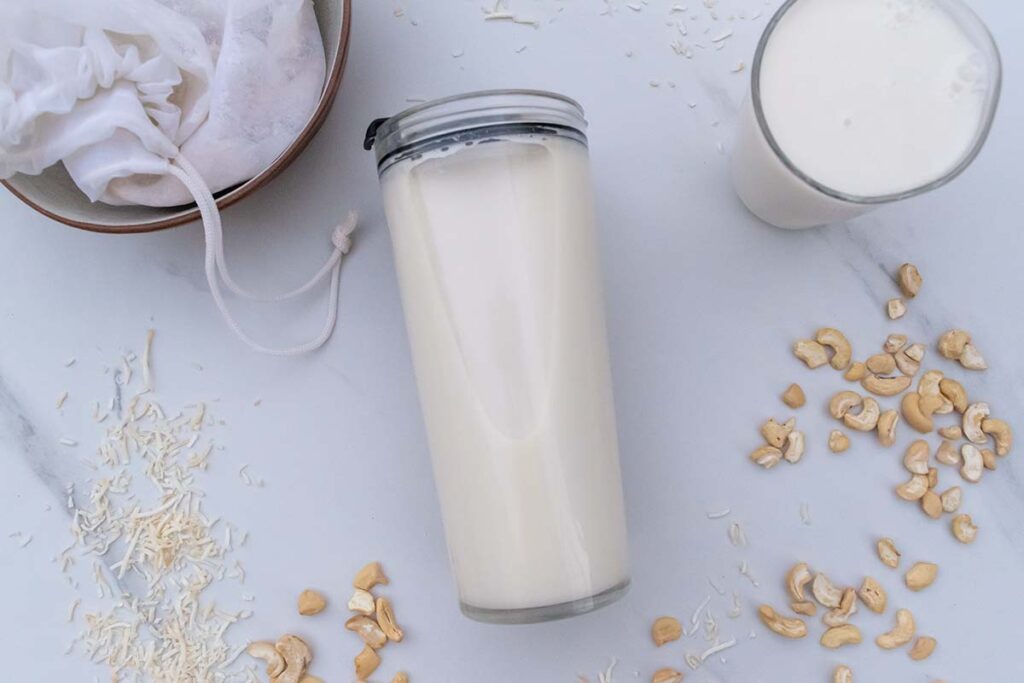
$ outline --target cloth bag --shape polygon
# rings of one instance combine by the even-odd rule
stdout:
[[[224,256],[221,220],[212,194],[250,179],[269,166],[297,137],[317,107],[324,84],[326,68],[322,41],[310,0],[0,0],[0,179],[19,173],[37,174],[56,163],[63,163],[74,182],[91,200],[116,205],[178,206],[195,202],[200,209],[206,237],[206,273],[215,302],[231,328],[255,350],[288,356],[317,348],[329,338],[335,325],[340,262],[351,247],[354,213],[333,231],[333,253],[315,277],[297,290],[268,298],[248,292],[231,279]],[[220,285],[245,298],[276,302],[306,293],[330,273],[332,282],[327,320],[320,334],[305,344],[280,350],[261,345],[244,333],[229,312]]]

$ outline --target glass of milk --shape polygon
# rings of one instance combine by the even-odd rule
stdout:
[[[998,51],[988,30],[977,16],[958,0],[787,0],[770,21],[758,45],[752,68],[751,90],[741,111],[731,164],[735,187],[741,199],[754,214],[777,227],[803,228],[850,219],[875,207],[935,189],[959,175],[979,153],[991,126],[1000,93],[1001,67]]]
[[[584,115],[578,103],[557,94],[532,91],[488,91],[452,97],[417,106],[389,119],[375,121],[368,132],[367,149],[374,145],[418,386],[449,550],[463,612],[475,620],[499,623],[526,623],[556,619],[592,611],[621,597],[629,586],[626,531]]]

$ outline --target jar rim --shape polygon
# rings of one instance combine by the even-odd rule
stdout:
[[[366,150],[374,149],[378,166],[382,166],[388,159],[430,140],[472,130],[521,124],[534,125],[573,130],[584,136],[587,125],[582,106],[570,97],[550,91],[527,89],[500,89],[477,91],[454,95],[418,104],[390,117],[376,120],[370,124],[364,144]]]

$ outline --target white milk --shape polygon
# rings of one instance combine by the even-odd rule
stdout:
[[[587,151],[583,144],[566,138],[519,135],[485,143],[455,146],[397,162],[383,172],[381,183],[451,559],[465,610],[511,610],[536,608],[585,599],[628,584],[626,535]]]
[[[834,193],[861,198],[881,198],[911,192],[947,176],[971,153],[986,122],[992,79],[985,57],[955,17],[934,0],[800,0],[787,10],[766,42],[759,71],[762,112],[767,126],[781,151],[804,175]],[[738,193],[753,211],[769,222],[787,227],[801,227],[844,219],[862,212],[871,205],[837,200],[814,188],[787,169],[767,143],[756,120],[752,102],[748,101],[742,113],[733,166]]]

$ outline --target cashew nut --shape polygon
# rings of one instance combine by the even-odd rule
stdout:
[[[996,453],[1000,456],[1007,456],[1012,446],[1012,430],[1008,423],[1002,420],[994,418],[987,418],[982,420],[981,425],[981,431],[993,437],[996,447]]]
[[[861,385],[868,391],[873,394],[881,396],[894,396],[899,394],[906,390],[912,383],[912,379],[906,375],[900,376],[885,377],[873,375],[868,375],[861,381]]]
[[[850,617],[857,612],[856,601],[857,603],[857,596],[856,591],[852,588],[847,588],[843,591],[839,606],[826,613],[823,618],[823,622],[826,626],[833,627],[840,626],[849,622]]]
[[[949,513],[956,512],[960,507],[962,500],[962,491],[960,487],[954,486],[944,492],[940,495],[940,500],[943,511]]]
[[[957,412],[963,413],[966,409],[968,404],[966,391],[960,382],[952,379],[944,378],[939,383],[940,392],[946,398],[951,401]]]
[[[924,344],[916,343],[908,346],[902,349],[902,353],[906,355],[910,359],[918,363],[922,362],[926,352],[926,348]]]
[[[978,444],[985,444],[989,439],[982,429],[982,421],[990,416],[990,409],[988,404],[983,402],[979,402],[968,405],[963,414],[962,427],[965,437],[973,443]]]
[[[932,519],[937,519],[941,516],[943,511],[940,497],[932,490],[927,490],[921,500],[921,506],[926,515]]]
[[[929,489],[927,475],[913,474],[908,481],[898,486],[895,490],[897,495],[904,500],[911,501],[920,500]]]
[[[803,432],[794,430],[787,435],[786,442],[786,447],[783,453],[784,459],[793,464],[797,463],[801,459],[804,454],[805,448],[805,436]]]
[[[800,562],[793,566],[786,575],[786,585],[789,592],[795,601],[801,602],[805,601],[804,587],[813,579],[808,565],[804,562]]]
[[[816,341],[820,344],[830,348],[834,351],[831,361],[831,366],[837,370],[845,370],[850,364],[852,353],[852,349],[850,344],[846,337],[839,331],[833,328],[820,328],[816,334]]]
[[[927,442],[919,439],[911,443],[906,450],[903,460],[903,463],[906,469],[913,474],[927,474],[929,466],[930,448]]]
[[[664,644],[678,640],[682,636],[683,630],[681,624],[676,618],[669,616],[663,616],[655,620],[652,625],[651,632],[652,638],[656,646],[660,647]]]
[[[980,449],[984,468],[988,470],[993,470],[997,469],[997,458],[995,452],[988,448]]]
[[[379,666],[381,662],[379,654],[372,648],[367,645],[363,649],[354,659],[356,677],[361,681],[367,679]]]
[[[786,618],[778,614],[773,608],[768,605],[761,605],[758,610],[759,617],[764,624],[768,628],[773,632],[784,637],[794,639],[804,638],[807,634],[807,627],[805,622],[799,619],[793,618]]]
[[[956,441],[963,438],[963,433],[960,425],[948,425],[938,429],[938,434],[944,438],[942,439]]]
[[[772,446],[762,446],[751,453],[750,458],[753,462],[767,469],[771,469],[781,461],[783,454],[781,450]]]
[[[887,596],[886,592],[879,582],[871,577],[866,577],[863,582],[858,594],[862,602],[872,611],[878,613],[883,613],[886,607],[887,601]]]
[[[852,671],[848,666],[840,665],[835,670],[833,676],[833,683],[853,683],[853,678]]]
[[[844,645],[857,644],[862,643],[862,636],[860,631],[854,624],[847,624],[830,628],[823,633],[820,640],[820,644],[824,647],[831,649],[836,649]]]
[[[958,360],[963,352],[965,347],[971,340],[970,334],[963,330],[956,329],[952,329],[943,334],[938,340],[937,347],[941,355],[946,358],[952,360]]]
[[[771,418],[762,425],[760,430],[767,443],[777,448],[781,448],[785,443],[788,436],[795,426],[795,417],[781,424]]]
[[[902,414],[908,424],[920,433],[928,433],[932,431],[934,427],[934,423],[931,417],[923,412],[921,404],[922,398],[920,394],[913,392],[908,392],[903,397],[901,401],[901,408]]]
[[[876,427],[880,418],[881,410],[879,404],[872,398],[866,396],[863,400],[863,408],[859,413],[855,414],[851,412],[847,412],[843,417],[844,422],[849,428],[864,432],[873,431]]]
[[[783,402],[789,407],[795,409],[802,407],[806,402],[806,398],[803,389],[799,384],[793,383],[786,390],[782,395]]]
[[[353,581],[353,587],[369,591],[377,585],[387,585],[389,582],[379,562],[372,562],[363,567],[357,574]]]
[[[956,539],[962,543],[967,544],[971,543],[975,540],[978,529],[974,524],[970,515],[966,514],[962,514],[953,518],[951,525],[952,532]]]
[[[850,445],[850,440],[841,430],[832,430],[829,435],[828,440],[828,446],[832,453],[842,453],[849,449]]]
[[[904,316],[907,311],[906,305],[902,298],[897,297],[889,300],[887,303],[887,313],[890,320],[896,320]]]
[[[683,680],[683,674],[675,669],[667,668],[662,668],[654,673],[651,680],[651,683],[681,683]]]
[[[929,370],[923,374],[919,381],[917,390],[919,394],[923,396],[932,395],[941,395],[940,385],[945,375],[941,371],[933,370]]]
[[[896,547],[895,542],[890,538],[883,538],[877,542],[877,552],[882,563],[891,568],[897,568],[900,562],[901,554]]]
[[[392,683],[409,683],[409,677],[407,673],[401,671],[396,673],[391,682]],[[669,681],[668,683],[677,683],[675,682]]]
[[[866,376],[868,372],[865,364],[858,361],[856,362],[852,362],[849,368],[844,375],[844,379],[851,381],[860,381]]]
[[[960,464],[961,460],[960,455],[952,441],[948,440],[943,440],[936,452],[936,460],[943,464],[954,466]]]
[[[814,602],[805,600],[799,602],[795,601],[790,604],[791,608],[795,613],[807,616],[816,616],[817,608]]]
[[[829,362],[828,354],[824,346],[816,341],[812,340],[799,340],[794,344],[793,351],[795,356],[801,360],[811,369],[815,369]]]
[[[385,645],[387,641],[387,636],[376,621],[366,616],[361,615],[352,617],[345,622],[345,628],[357,634],[366,644],[374,649],[379,649]]]
[[[911,590],[916,592],[928,587],[935,581],[938,571],[938,567],[935,563],[921,562],[917,562],[907,571],[904,578],[906,586]]]
[[[979,371],[988,369],[987,363],[976,347],[972,343],[967,343],[958,359],[963,367],[970,370],[975,370]]]
[[[400,642],[404,637],[404,631],[397,625],[394,615],[392,606],[389,600],[383,597],[378,597],[376,603],[376,611],[377,623],[390,641],[395,642]]]
[[[885,341],[883,348],[887,353],[895,353],[903,349],[908,341],[908,337],[903,334],[890,334]]]
[[[920,369],[920,363],[912,359],[904,352],[895,353],[895,363],[900,372],[908,376],[915,376]]]
[[[928,485],[929,489],[934,489],[938,484],[938,472],[937,468],[930,467],[927,473]]]
[[[937,645],[936,639],[928,636],[922,636],[917,639],[909,652],[910,658],[916,661],[920,661],[928,658],[934,651]]]
[[[326,608],[327,604],[326,598],[320,592],[310,589],[306,589],[298,596],[298,611],[300,615],[306,616],[310,616],[318,614]]]
[[[898,410],[886,410],[880,415],[877,427],[878,435],[878,439],[881,445],[888,447],[892,446],[895,442],[895,431],[900,418]]]
[[[860,406],[863,402],[862,397],[855,392],[846,390],[839,392],[832,397],[829,404],[829,411],[832,416],[837,419],[842,419],[852,409]]]
[[[966,480],[972,483],[976,483],[980,481],[984,468],[984,459],[979,449],[975,446],[971,444],[964,444],[961,449],[962,464],[960,470],[961,476]]]
[[[312,653],[308,645],[300,638],[290,634],[281,637],[275,645],[276,650],[280,653],[285,663],[285,670],[276,677],[271,677],[271,683],[299,683],[305,675],[312,658]]]
[[[285,669],[285,661],[280,652],[278,652],[273,643],[264,641],[259,641],[250,643],[246,650],[247,654],[254,658],[262,660],[266,662],[266,673],[273,679],[277,678]]]
[[[874,374],[885,375],[890,374],[896,370],[897,364],[893,354],[885,353],[881,353],[870,356],[865,362],[867,369]]]
[[[821,605],[831,608],[835,608],[839,607],[842,599],[843,591],[833,585],[826,575],[820,572],[815,575],[812,585],[812,592],[815,598]]]
[[[361,589],[355,589],[355,590],[347,605],[349,610],[367,616],[373,614],[375,610],[375,604],[373,595],[368,591]]]
[[[899,267],[897,279],[901,292],[908,298],[915,298],[922,284],[922,278],[916,266],[910,263],[905,263]]]
[[[896,625],[890,632],[881,635],[876,638],[876,643],[880,648],[887,649],[893,649],[908,644],[914,636],[916,627],[912,613],[906,609],[899,609],[895,615]]]

